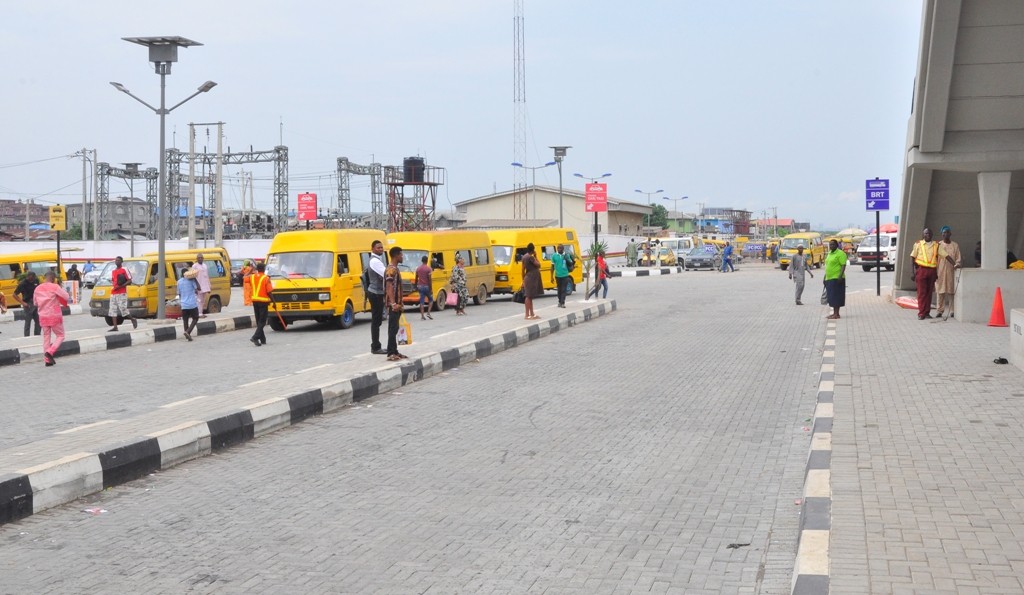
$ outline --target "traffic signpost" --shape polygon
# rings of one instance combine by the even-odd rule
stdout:
[[[313,193],[302,193],[298,195],[297,204],[297,221],[306,221],[306,228],[310,229],[310,222],[317,218],[317,194]]]
[[[56,232],[57,270],[57,283],[61,284],[63,276],[63,271],[61,261],[60,236],[61,231],[66,231],[66,211],[64,205],[58,205],[49,206],[49,219],[50,229]]]
[[[875,211],[876,219],[875,230],[876,240],[875,244],[878,266],[875,267],[876,273],[876,296],[880,296],[880,277],[881,273],[880,258],[881,251],[880,236],[880,212],[889,210],[889,179],[881,179],[877,178],[866,180],[865,201],[866,211]]]
[[[585,211],[594,213],[594,254],[592,254],[593,262],[594,278],[595,288],[599,280],[599,272],[597,266],[597,256],[599,232],[598,212],[607,212],[608,208],[607,197],[607,184],[592,182],[585,185]]]

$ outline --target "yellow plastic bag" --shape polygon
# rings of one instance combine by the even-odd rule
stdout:
[[[397,340],[398,344],[407,345],[411,345],[413,342],[412,328],[403,312],[400,318],[399,323],[399,327],[397,335]]]

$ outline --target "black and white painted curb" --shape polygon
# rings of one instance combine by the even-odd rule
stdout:
[[[649,268],[633,268],[614,270],[609,271],[609,276],[613,278],[620,277],[641,277],[666,275],[683,272],[682,267],[676,266],[671,267]],[[590,276],[585,273],[583,278],[586,279]]]
[[[831,488],[831,468],[835,362],[836,322],[830,319],[827,324],[811,438],[811,447],[806,469],[801,512],[801,525],[792,593],[796,595],[826,595],[829,591],[830,562],[829,551],[832,505]]]
[[[8,322],[21,321],[25,321],[25,313],[23,309],[19,307],[17,308],[10,308],[5,312],[0,315],[0,323]],[[64,316],[77,315],[87,312],[83,304],[73,304],[71,305],[62,307],[62,312]]]
[[[90,353],[173,340],[183,338],[183,327],[176,323],[163,326],[134,329],[77,339],[66,339],[57,351],[57,357]],[[243,315],[233,317],[199,321],[194,334],[201,336],[253,327],[255,322],[254,315]],[[0,367],[30,362],[43,362],[43,349],[41,343],[29,346],[0,349]]]
[[[337,410],[455,368],[481,358],[501,352],[615,311],[617,302],[608,301],[574,312],[409,359],[384,368],[347,378],[333,379],[319,386],[305,387],[291,394],[264,399],[235,411],[208,419],[190,421],[146,435],[113,443],[94,452],[80,452],[12,473],[0,474],[0,524],[20,519],[44,510],[175,465],[237,445],[262,435],[300,422],[310,417]]]

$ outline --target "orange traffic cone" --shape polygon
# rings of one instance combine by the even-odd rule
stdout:
[[[1001,288],[997,286],[995,294],[988,326],[993,327],[1007,327],[1008,325],[1005,320],[1005,317],[1003,303],[1001,292]]]

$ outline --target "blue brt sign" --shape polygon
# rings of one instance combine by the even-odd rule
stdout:
[[[889,211],[889,179],[872,179],[866,180],[866,211]]]

